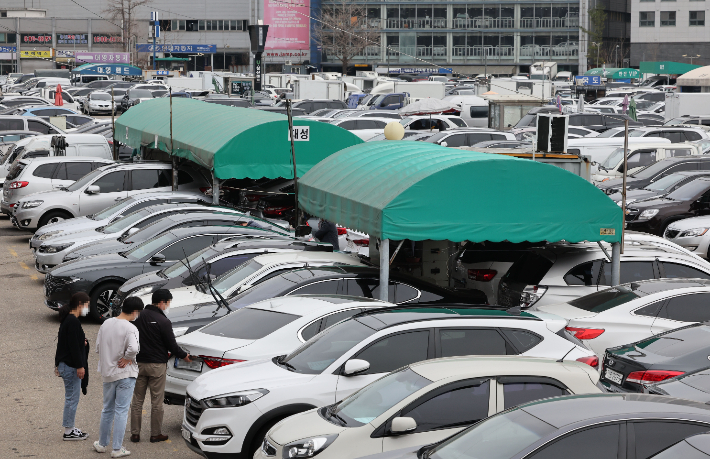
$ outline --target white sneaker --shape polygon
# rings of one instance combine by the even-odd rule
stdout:
[[[100,445],[99,441],[95,441],[93,444],[93,445],[95,449],[98,453],[102,453],[106,452],[106,448],[108,447]]]
[[[120,450],[114,450],[110,453],[112,458],[116,458],[128,456],[131,454],[130,451],[126,450],[125,447],[122,446]]]

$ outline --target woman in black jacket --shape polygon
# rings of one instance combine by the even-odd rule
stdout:
[[[58,340],[55,358],[55,364],[57,371],[64,381],[65,389],[65,401],[63,417],[64,434],[62,440],[67,441],[85,440],[89,435],[74,426],[76,411],[78,406],[81,388],[81,381],[85,376],[88,370],[86,346],[88,345],[83,329],[79,320],[79,316],[86,316],[89,311],[90,296],[83,292],[78,292],[73,295],[69,303],[59,310],[61,323],[58,334]]]

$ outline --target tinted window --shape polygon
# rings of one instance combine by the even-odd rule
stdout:
[[[401,303],[412,300],[418,296],[419,292],[418,290],[408,285],[404,284],[396,284],[394,300],[395,303]],[[389,301],[394,301],[391,297]]]
[[[441,357],[445,357],[469,355],[497,355],[516,354],[497,330],[493,329],[440,329],[440,337]]]
[[[24,124],[22,120],[18,119],[0,119],[0,131],[11,131],[9,130],[24,131]]]
[[[620,283],[627,283],[655,278],[654,270],[652,261],[622,261],[621,264]],[[611,285],[611,263],[605,262],[603,267],[603,271],[600,277],[599,285]]]
[[[166,260],[180,260],[212,244],[214,237],[210,235],[201,236],[191,237],[178,242],[162,250],[161,253],[165,256]]]
[[[523,254],[522,258],[513,264],[505,276],[505,278],[508,282],[521,283],[528,285],[537,285],[546,274],[553,264],[550,260],[542,256],[532,252]]]
[[[513,344],[517,348],[519,352],[524,353],[535,346],[542,341],[542,338],[530,332],[524,330],[508,329],[504,328],[500,330]]]
[[[707,425],[701,426],[676,422],[662,422],[639,422],[633,423],[635,438],[636,458],[641,459],[648,458],[677,442],[682,440],[688,436],[709,430]]]
[[[105,193],[118,192],[125,191],[125,171],[116,171],[105,175],[94,182],[92,185],[99,186],[101,193]]]
[[[675,263],[666,262],[662,262],[663,272],[663,278],[695,278],[710,279],[710,275],[704,272],[694,268],[687,266]]]
[[[416,362],[426,360],[428,355],[429,331],[417,331],[415,332],[403,333],[389,336],[378,341],[359,353],[355,358],[365,360],[370,363],[370,367],[364,374],[368,374],[387,373],[406,365]]]
[[[210,272],[210,276],[219,276],[249,260],[258,255],[255,253],[253,254],[245,254],[228,257],[221,259],[209,264]],[[202,278],[206,275],[207,269],[203,265],[195,274],[198,279]],[[192,285],[193,281],[192,276],[188,276],[182,283],[185,285]],[[184,267],[180,272],[187,272],[187,268]],[[169,277],[173,277],[179,274],[172,275],[166,272]]]
[[[361,278],[357,279],[351,279],[347,280],[347,295],[360,296],[368,298],[380,298],[380,288],[378,279],[364,279]],[[388,298],[395,299],[395,284],[390,281],[388,293]]]
[[[656,155],[655,151],[651,152],[637,152],[629,156],[627,160],[629,169],[640,167],[645,167],[656,162]],[[621,167],[623,171],[623,163],[620,167]]]
[[[615,424],[574,432],[565,436],[557,441],[528,457],[538,459],[558,459],[568,457],[578,459],[606,459],[617,458],[619,445],[619,434],[620,426]],[[639,459],[649,457],[647,456],[637,456]]]
[[[139,190],[148,189],[171,185],[171,177],[161,177],[161,170],[153,169],[148,169],[144,170],[132,170],[132,190]]]
[[[58,164],[45,164],[36,168],[32,174],[34,176],[44,178],[51,178],[57,165]]]
[[[653,457],[653,459],[708,459],[709,456],[689,444],[684,440]]]
[[[328,280],[330,281],[317,282],[303,287],[291,293],[294,294],[300,295],[303,294],[338,294],[338,280]]]
[[[448,137],[443,140],[443,142],[446,142],[447,146],[450,147],[460,147],[466,145],[466,135],[464,134],[456,134]]]
[[[490,393],[490,382],[486,381],[480,384],[457,388],[438,395],[410,409],[406,407],[402,412],[402,416],[413,418],[417,424],[416,433],[441,428],[450,428],[474,423],[488,416]]]
[[[565,282],[570,286],[575,285],[593,286],[596,285],[602,260],[594,260],[596,261],[581,264],[569,271],[564,277]]]
[[[685,131],[684,133],[687,140],[690,141],[695,141],[700,140],[703,138],[702,137],[699,133],[691,131]]]
[[[79,179],[90,172],[92,168],[91,163],[77,162],[73,162],[69,163],[62,163],[57,171],[55,178],[61,180],[71,180],[75,181]]]
[[[697,322],[710,320],[710,294],[694,294],[690,295],[685,295],[672,298],[668,301],[660,316],[673,320],[687,322]]]
[[[361,309],[349,309],[351,310],[342,311],[329,315],[322,319],[322,325],[321,329],[323,330],[329,327],[358,313],[362,311]]]
[[[461,119],[457,117],[453,117],[448,119],[454,124],[459,127],[467,127],[467,124]]]
[[[302,330],[301,334],[302,338],[306,341],[308,340],[317,334],[320,330],[321,320],[318,320],[308,326],[304,329]]]
[[[53,133],[53,131],[49,126],[42,123],[38,121],[29,120],[27,121],[28,125],[28,130],[38,132],[44,134],[48,134]]]
[[[201,333],[237,339],[256,340],[264,337],[292,322],[301,316],[266,310],[246,308],[242,308],[230,314],[223,319],[215,322],[201,329]]]
[[[357,122],[354,120],[351,120],[340,123],[339,126],[340,127],[347,130],[352,130],[357,129]]]
[[[532,401],[556,396],[569,395],[568,391],[552,384],[548,384],[535,382],[517,382],[503,385],[504,395],[504,409],[506,409]]]

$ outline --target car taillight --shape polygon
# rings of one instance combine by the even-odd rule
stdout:
[[[638,371],[630,373],[627,377],[625,381],[639,384],[651,384],[685,374],[684,372],[678,371],[652,370],[647,370],[645,371]]]
[[[360,246],[369,246],[369,239],[355,239],[357,240],[352,240],[353,244]]]
[[[253,194],[247,194],[246,197],[248,201],[253,202],[259,201],[259,200],[261,197],[261,195]]]
[[[599,364],[599,360],[598,357],[594,356],[588,356],[584,357],[581,357],[575,360],[588,365],[596,369],[597,369]]]
[[[229,359],[213,357],[200,355],[200,357],[209,368],[214,369],[241,362],[246,360]]]
[[[485,269],[468,269],[468,278],[472,280],[484,282],[488,282],[492,280],[497,274],[497,270]]]
[[[533,286],[529,285],[524,288],[520,298],[521,307],[525,307],[526,308],[531,306],[541,299],[547,290],[547,287],[543,286],[535,285]]]
[[[211,191],[211,187],[200,187],[199,189],[203,194],[209,192],[207,191]]]
[[[269,216],[272,217],[277,216],[281,216],[284,212],[289,210],[292,209],[292,206],[286,206],[284,207],[268,207],[266,208],[262,211],[265,216]]]
[[[346,235],[347,233],[347,229],[342,227],[337,227],[337,234],[340,235]]]
[[[572,333],[577,339],[584,340],[589,340],[594,339],[598,337],[604,333],[605,329],[581,328],[569,327],[565,327],[565,331],[566,330]]]
[[[9,189],[17,189],[25,187],[29,185],[29,182],[25,181],[13,181],[15,182],[11,182],[9,186]]]

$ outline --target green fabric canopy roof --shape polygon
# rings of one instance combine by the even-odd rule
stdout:
[[[448,148],[425,142],[397,141],[379,141],[353,146],[328,157],[314,167],[299,180],[299,203],[306,212],[382,239],[402,240],[501,241],[596,241],[619,242],[621,237],[622,217],[621,208],[595,186],[578,176],[558,167],[526,159]]]
[[[594,68],[586,71],[584,75],[589,76],[594,76],[598,75],[606,78],[613,79],[637,79],[643,77],[640,71],[636,69],[630,68]]]
[[[213,171],[218,179],[240,178],[262,178],[293,177],[287,116],[260,110],[225,106],[184,98],[172,98],[172,151],[177,156],[186,158]],[[158,98],[143,102],[131,108],[116,121],[116,140],[134,148],[145,146],[155,147],[154,143],[157,135],[157,148],[167,153],[171,153],[170,110],[170,98]],[[348,131],[330,124],[310,120],[294,118],[294,129],[309,127],[310,140],[294,141],[298,176],[303,175],[318,162],[340,150],[363,142],[360,138]]]
[[[641,73],[647,73],[663,75],[683,74],[700,67],[701,66],[688,63],[665,61],[660,61],[656,62],[640,62],[640,69]]]

